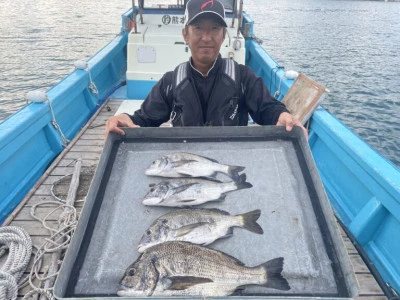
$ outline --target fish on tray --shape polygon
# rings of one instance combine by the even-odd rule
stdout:
[[[244,170],[245,167],[239,166],[224,165],[213,159],[189,153],[172,153],[155,160],[147,170],[146,168],[145,174],[150,176],[171,177],[175,178],[178,177],[206,177],[215,178],[218,172],[224,174],[235,180],[238,178],[238,173]]]
[[[239,260],[220,251],[186,242],[175,242],[162,243],[149,248],[131,265],[127,268],[120,283],[121,289],[116,293],[120,296],[196,296],[206,297],[231,295],[239,287],[247,285],[259,285],[280,290],[290,290],[289,284],[282,274],[284,258],[280,257],[270,260],[258,266],[252,267],[247,267]]]
[[[250,188],[253,186],[248,182],[246,182],[246,174],[240,174],[238,181],[222,182],[215,180],[209,180],[198,178],[174,179],[165,180],[157,184],[150,184],[151,188],[142,201],[143,205],[154,206],[181,207],[199,205],[211,201],[221,201],[225,199],[226,193],[242,189]]]
[[[138,246],[138,251],[141,252],[154,245],[168,241],[184,241],[205,246],[210,244],[219,238],[228,237],[233,234],[233,227],[241,227],[257,234],[263,234],[263,230],[257,221],[261,213],[259,209],[242,214],[236,215],[231,215],[225,211],[217,209],[201,209],[178,209],[163,215],[156,220],[143,235]]]

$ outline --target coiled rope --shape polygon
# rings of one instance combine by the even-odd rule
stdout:
[[[65,204],[57,201],[50,201],[38,203],[31,208],[31,216],[35,219],[41,222],[44,228],[50,231],[50,238],[46,238],[44,243],[39,248],[33,245],[29,234],[22,228],[11,226],[0,227],[0,258],[4,256],[8,250],[8,256],[0,269],[0,299],[11,300],[17,299],[19,289],[29,283],[32,289],[22,299],[38,299],[39,295],[41,300],[50,299],[51,300],[55,299],[53,293],[55,279],[59,273],[59,268],[65,252],[69,245],[72,235],[75,230],[78,220],[78,215],[74,205],[79,184],[79,178],[82,164],[81,160],[77,160],[75,166],[74,172],[72,175],[70,186]],[[36,209],[42,205],[55,205],[55,208],[48,213],[44,218],[39,218],[36,214]],[[42,267],[43,258],[46,253],[52,253],[50,265],[44,273],[44,276],[40,275]],[[32,246],[36,249],[32,267],[29,275],[22,279],[21,278],[29,263],[32,255]],[[59,220],[53,227],[49,221],[55,219]],[[57,216],[53,215],[57,212]]]
[[[24,229],[16,226],[8,226],[0,228],[0,251],[0,258],[8,251],[8,256],[6,261],[0,270],[0,299],[11,299],[13,300],[17,298],[19,285],[22,285],[23,279],[20,283],[20,280],[30,260],[32,252],[32,241],[30,237]]]

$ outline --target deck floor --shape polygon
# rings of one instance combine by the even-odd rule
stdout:
[[[51,192],[51,188],[54,182],[61,179],[65,175],[72,174],[74,169],[74,162],[78,159],[82,159],[82,167],[96,166],[102,153],[103,143],[103,135],[105,123],[108,118],[115,114],[121,104],[121,100],[108,100],[100,111],[83,130],[79,137],[73,140],[68,150],[63,152],[56,160],[50,168],[48,174],[42,177],[42,183],[31,194],[20,211],[16,213],[14,218],[8,225],[23,227],[32,238],[33,244],[39,247],[49,236],[49,231],[43,227],[42,223],[32,218],[30,213],[31,209],[34,205],[48,201],[54,200]],[[387,299],[379,286],[347,236],[342,230],[342,235],[360,286],[360,293],[358,299]],[[39,215],[44,216],[55,207],[52,205],[42,205],[38,211]],[[44,258],[44,262],[40,273],[43,274],[50,263],[51,254],[47,254]],[[31,289],[29,285],[20,289],[18,295],[19,300]],[[79,212],[82,207],[82,201],[75,204]],[[32,259],[25,274],[29,274],[32,263]],[[57,223],[55,216],[50,222]]]

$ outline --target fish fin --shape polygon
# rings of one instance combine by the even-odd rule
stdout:
[[[194,162],[198,162],[195,160],[177,160],[179,161],[174,161],[172,164],[173,167],[175,168],[180,167],[186,164]]]
[[[240,286],[236,287],[236,289],[228,296],[243,296],[242,293],[242,292],[245,288],[247,286],[243,285],[245,286]]]
[[[207,278],[190,276],[175,276],[171,277],[168,277],[169,282],[170,280],[170,285],[165,289],[169,290],[184,290],[189,288],[198,284],[213,282],[211,279]]]
[[[226,195],[224,194],[222,195],[217,199],[214,201],[224,201],[226,197]]]
[[[190,202],[195,202],[199,200],[200,199],[195,198],[193,199],[191,199],[177,200],[178,204],[177,205],[182,206],[186,206],[197,205]],[[219,197],[219,198],[211,200],[206,201],[208,202],[221,201],[224,201],[226,197],[226,195],[224,194]],[[200,202],[199,204],[201,204]],[[228,212],[227,214],[229,214]]]
[[[181,176],[181,177],[196,178],[198,177],[196,176],[192,176],[194,175],[190,172],[188,171],[184,171],[176,169],[175,168],[175,172]]]
[[[228,238],[233,236],[233,229],[231,228],[229,228],[226,234],[222,236],[218,237],[218,239],[223,238]],[[201,244],[201,246],[207,246],[213,243],[216,240],[211,240],[213,241],[206,242]]]
[[[288,282],[283,276],[282,274],[284,259],[283,257],[280,257],[273,259],[266,262],[261,265],[266,270],[267,276],[267,281],[264,285],[265,287],[272,288],[280,290],[290,290],[290,286]]]
[[[243,171],[245,168],[246,167],[238,166],[229,166],[228,171],[228,176],[232,178],[235,182],[238,182],[240,179],[239,172]]]
[[[226,211],[222,210],[218,208],[206,208],[208,209],[203,208],[199,208],[199,210],[205,209],[203,210],[211,211],[224,215],[230,215],[230,213]]]
[[[218,173],[219,172],[215,172],[213,173],[209,176],[208,177],[207,176],[208,180],[213,181],[218,181],[217,177]]]
[[[177,201],[177,206],[181,207],[182,206],[191,206],[193,205],[192,202],[196,202],[198,200],[196,199],[184,199],[186,200],[181,200]]]
[[[228,238],[233,236],[233,230],[234,229],[230,228],[225,235],[220,238]]]
[[[255,233],[259,234],[263,234],[263,230],[261,226],[257,223],[258,218],[259,219],[261,212],[260,208],[240,215],[242,217],[243,221],[243,228]]]
[[[224,182],[220,180],[216,178],[216,177],[218,173],[219,172],[215,172],[210,176],[201,176],[197,178],[201,179],[211,182],[219,183],[223,183]]]
[[[183,226],[176,230],[176,237],[180,237],[185,235],[197,228],[205,225],[206,224],[210,224],[207,222],[199,222],[199,223]]]
[[[171,191],[171,195],[174,195],[182,192],[186,190],[197,183],[187,183],[189,184],[185,184],[172,189]]]
[[[250,188],[254,186],[250,183],[245,181],[247,180],[246,175],[245,173],[238,176],[238,180],[236,181],[235,182],[236,186],[238,190],[243,189]]]
[[[215,163],[219,163],[220,162],[215,159],[200,155],[196,154],[195,153],[196,156],[206,159]]]

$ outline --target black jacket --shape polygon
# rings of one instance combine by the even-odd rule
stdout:
[[[174,71],[166,73],[153,88],[143,103],[140,109],[135,112],[131,118],[135,124],[144,127],[157,127],[171,119],[173,126],[245,126],[248,122],[248,114],[259,125],[275,125],[281,113],[287,111],[284,105],[272,97],[261,78],[256,76],[250,68],[232,61],[218,57],[213,67],[205,77],[193,67],[189,61],[177,67]],[[229,64],[234,63],[236,72],[230,73],[225,70]]]

